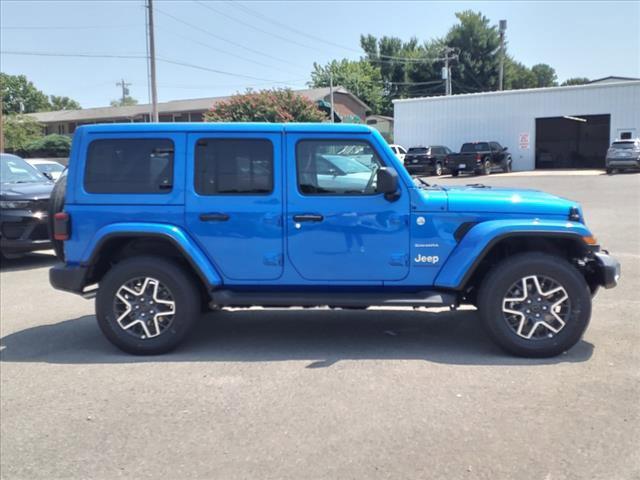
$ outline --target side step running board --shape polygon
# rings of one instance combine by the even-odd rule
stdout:
[[[339,307],[397,306],[412,306],[435,307],[458,305],[457,295],[447,292],[425,291],[408,293],[360,292],[284,292],[280,291],[270,292],[252,292],[225,290],[216,290],[211,293],[213,304],[219,307],[229,306],[238,307],[261,306],[268,307],[291,307],[295,306],[308,307],[329,305]]]

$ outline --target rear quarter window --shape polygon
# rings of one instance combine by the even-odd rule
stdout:
[[[144,138],[146,139],[100,139],[92,141],[89,145],[86,162],[84,180],[84,188],[88,193],[117,194],[165,194],[171,192],[173,187],[174,145],[170,139]]]

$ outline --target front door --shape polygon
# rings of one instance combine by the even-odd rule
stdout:
[[[406,187],[400,183],[401,196],[393,201],[386,199],[383,194],[376,193],[376,171],[386,164],[375,148],[375,138],[368,134],[356,139],[351,135],[307,134],[288,134],[286,160],[288,205],[286,215],[287,253],[293,267],[306,280],[333,282],[363,282],[380,283],[386,280],[400,280],[409,273],[409,197]]]
[[[188,135],[187,172],[186,219],[189,229],[210,259],[228,281],[272,280],[281,277],[283,270],[283,222],[282,154],[280,134],[261,134],[199,133]]]

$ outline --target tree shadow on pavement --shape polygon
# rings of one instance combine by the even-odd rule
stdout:
[[[133,356],[120,352],[103,337],[93,315],[49,325],[43,325],[8,334],[0,340],[0,360],[4,362],[38,362],[69,364],[137,363],[154,362],[265,362],[295,360],[309,360],[308,368],[324,368],[343,360],[416,360],[446,364],[475,365],[539,365],[587,361],[593,354],[593,344],[582,341],[565,354],[549,359],[526,359],[510,356],[497,348],[486,336],[474,310],[442,313],[402,310],[379,310],[357,311],[319,309],[301,310],[257,310],[219,311],[204,315],[190,338],[177,351],[161,356]]]

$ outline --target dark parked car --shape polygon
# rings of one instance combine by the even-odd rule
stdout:
[[[443,174],[445,169],[445,158],[453,152],[446,146],[438,146],[435,145],[426,147],[413,147],[408,150],[404,160],[405,167],[410,174],[415,175],[426,175],[433,174],[439,176]]]
[[[48,212],[50,195],[54,185],[50,180],[20,157],[7,154],[0,154],[0,250],[3,256],[11,256],[38,250],[44,250],[52,248],[48,232]]]
[[[446,166],[454,177],[461,172],[488,175],[497,169],[503,172],[510,172],[512,168],[512,158],[506,147],[502,147],[498,142],[472,142],[463,144],[460,153],[448,155],[446,162]]]

